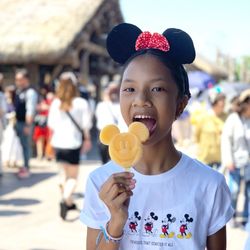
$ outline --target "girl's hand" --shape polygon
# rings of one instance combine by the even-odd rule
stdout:
[[[110,230],[109,228],[109,233],[114,236],[112,233],[113,231],[119,234],[118,232],[122,232],[124,226],[127,220],[128,216],[128,212],[129,198],[133,195],[132,190],[135,186],[135,179],[132,179],[135,174],[128,172],[123,172],[119,173],[115,173],[105,182],[101,188],[99,195],[100,198],[105,204],[108,208],[111,214],[111,219],[109,224]]]

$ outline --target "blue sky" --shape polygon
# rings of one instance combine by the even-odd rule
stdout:
[[[196,0],[119,0],[125,21],[136,25],[144,31],[155,31],[161,33],[166,29],[171,27],[183,29],[192,36],[197,52],[211,60],[215,60],[217,48],[227,55],[229,55],[237,58],[243,55],[250,55],[250,0],[212,0],[208,1]]]

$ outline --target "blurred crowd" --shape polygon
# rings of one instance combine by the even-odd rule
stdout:
[[[119,102],[119,80],[112,81],[101,87],[100,95],[91,95],[85,86],[81,85],[73,72],[63,72],[55,82],[55,84],[43,84],[37,90],[37,85],[33,85],[30,81],[29,72],[25,69],[20,69],[15,72],[15,84],[5,86],[4,74],[0,74],[0,150],[0,176],[3,176],[3,164],[7,167],[14,166],[18,167],[17,177],[27,179],[30,175],[30,158],[35,157],[40,160],[44,159],[57,161],[62,166],[60,186],[62,197],[60,215],[64,220],[68,210],[76,208],[72,197],[76,184],[80,159],[92,149],[93,145],[97,145],[100,159],[105,164],[109,159],[107,147],[99,143],[97,139],[91,136],[94,129],[97,133],[108,124],[117,124],[122,132],[126,127],[120,113]],[[232,195],[232,204],[236,211],[234,219],[230,224],[235,227],[241,225],[248,226],[248,219],[250,212],[250,104],[250,89],[247,85],[242,89],[229,94],[228,89],[218,84],[202,91],[194,92],[187,108],[174,124],[172,133],[176,144],[181,150],[196,157],[204,163],[225,175]],[[245,203],[241,221],[237,217],[237,204],[241,186],[244,190]],[[98,101],[95,96],[99,96]]]
[[[21,179],[30,177],[30,161],[31,157],[36,157],[39,161],[44,160],[54,161],[60,166],[59,181],[62,197],[60,204],[60,216],[65,220],[68,210],[77,209],[72,197],[76,186],[79,169],[80,160],[86,158],[87,153],[92,150],[93,140],[95,145],[96,134],[104,126],[111,123],[116,124],[120,123],[119,92],[118,81],[114,81],[110,83],[103,85],[99,102],[96,101],[86,87],[80,84],[78,79],[73,72],[63,72],[53,83],[49,84],[44,83],[39,87],[31,82],[29,72],[23,68],[15,71],[15,83],[12,85],[5,86],[4,74],[0,74],[0,140],[1,146],[0,157],[0,176],[4,179],[3,167],[14,167],[18,168],[17,177]],[[109,159],[109,155],[106,148],[98,143],[99,157],[105,164]]]
[[[201,93],[197,93],[193,97],[185,112],[175,123],[173,129],[173,134],[176,141],[176,145],[180,147],[184,152],[186,151],[197,159],[225,175],[232,197],[232,205],[236,212],[233,219],[229,224],[233,227],[249,228],[250,200],[250,86],[246,85],[242,91],[235,91],[233,95],[222,85],[216,85],[207,89]],[[243,188],[244,198],[244,209],[241,217],[238,208],[238,199],[241,188]]]

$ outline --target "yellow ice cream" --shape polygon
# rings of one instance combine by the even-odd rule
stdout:
[[[100,137],[100,141],[104,144],[109,146],[109,150],[110,158],[119,165],[123,167],[128,171],[130,167],[134,165],[139,161],[142,156],[142,142],[145,142],[149,137],[149,132],[147,127],[143,123],[139,122],[132,122],[129,127],[128,132],[120,133],[119,128],[115,125],[109,125],[105,127],[101,130]]]

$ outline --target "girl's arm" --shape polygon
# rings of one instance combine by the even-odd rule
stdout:
[[[224,227],[214,234],[208,237],[207,240],[207,250],[226,250],[226,226],[224,226]]]
[[[87,237],[86,246],[86,250],[96,250],[97,246],[96,248],[96,240],[100,231],[101,230],[95,229],[93,229],[88,227],[87,230]]]
[[[128,172],[114,173],[103,185],[99,193],[100,198],[105,204],[108,208],[110,212],[111,217],[106,227],[106,232],[100,232],[100,230],[88,228],[87,235],[87,250],[117,250],[120,244],[119,241],[114,242],[112,239],[108,239],[107,233],[114,239],[122,238],[123,233],[123,229],[128,217],[128,210],[129,200],[132,195],[133,194],[131,190],[135,187],[135,180],[133,180],[133,174]]]
[[[96,241],[99,236],[100,230],[97,229],[87,228],[87,245],[86,250],[117,250],[119,249],[119,245],[118,243],[106,242],[105,241],[103,234],[100,235],[100,240],[98,245],[96,245]]]

